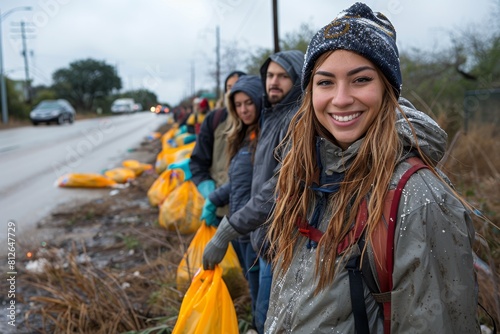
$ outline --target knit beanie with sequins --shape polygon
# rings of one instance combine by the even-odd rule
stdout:
[[[367,5],[358,2],[342,12],[330,23],[317,32],[309,44],[305,57],[302,73],[302,90],[305,91],[311,77],[313,68],[316,61],[323,53],[339,49],[352,51],[368,59],[376,65],[386,77],[392,85],[397,97],[400,95],[402,83],[398,49],[396,45],[396,32],[390,21],[382,14],[378,12],[373,12]]]

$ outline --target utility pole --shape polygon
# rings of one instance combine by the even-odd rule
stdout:
[[[29,76],[28,55],[26,43],[26,37],[25,22],[21,20],[21,35],[23,47],[23,49],[22,53],[24,58],[25,72],[25,84],[26,90],[27,96],[26,94],[28,104],[31,104],[32,100],[31,87],[30,76]]]
[[[217,26],[216,29],[216,100],[219,100],[220,94],[220,33],[219,26]]]
[[[273,8],[273,20],[274,40],[274,52],[276,53],[280,51],[279,41],[278,24],[278,5],[277,0],[272,0]]]
[[[31,81],[29,72],[28,55],[29,53],[27,48],[27,44],[26,40],[34,36],[27,36],[27,33],[32,33],[35,31],[32,29],[27,29],[27,24],[22,20],[18,25],[20,28],[20,30],[14,32],[19,32],[22,40],[22,53],[21,53],[24,58],[25,76],[25,96],[27,104],[31,104],[32,100],[32,96]],[[12,25],[17,25],[13,23]]]
[[[2,25],[2,21],[10,14],[16,11],[29,11],[33,9],[27,6],[25,7],[17,7],[10,10],[4,13],[0,12],[0,87],[1,95],[2,117],[2,123],[7,124],[8,122],[8,103],[7,98],[8,100],[5,78],[5,72],[3,62],[2,36],[2,31],[1,27]]]

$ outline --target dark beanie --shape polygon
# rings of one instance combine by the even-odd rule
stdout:
[[[382,14],[378,12],[373,12],[367,5],[358,2],[342,12],[330,23],[317,32],[308,46],[302,71],[302,90],[305,90],[311,78],[313,67],[320,55],[326,52],[340,49],[352,51],[368,59],[376,65],[386,77],[392,86],[397,96],[401,95],[400,94],[402,82],[399,59],[398,49],[396,45],[396,32],[390,21]]]
[[[224,90],[225,94],[227,92],[226,88],[227,84],[227,81],[232,77],[236,75],[236,76],[240,77],[246,75],[246,73],[241,71],[236,70],[229,73],[226,77],[224,84]]]

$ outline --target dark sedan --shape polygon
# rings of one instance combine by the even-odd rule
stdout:
[[[61,99],[55,100],[45,100],[39,103],[30,113],[30,119],[33,124],[36,125],[43,122],[48,124],[52,122],[55,122],[60,125],[67,121],[70,124],[74,122],[75,114],[75,110],[67,100]]]

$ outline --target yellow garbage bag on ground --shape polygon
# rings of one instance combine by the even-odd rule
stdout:
[[[183,183],[184,179],[184,174],[182,170],[178,169],[168,169],[163,172],[160,175],[154,182],[149,189],[147,193],[148,198],[151,205],[154,206],[160,205],[167,196],[170,193],[181,184]]]
[[[222,268],[216,266],[215,270],[210,270],[206,271],[202,270],[194,278],[192,283],[184,297],[176,324],[173,330],[172,334],[232,333],[239,333],[238,321],[233,302],[226,286],[222,278]]]
[[[197,142],[193,142],[188,144],[177,147],[172,147],[164,149],[158,154],[156,160],[155,169],[158,174],[161,174],[170,164],[186,158],[190,157],[196,143]]]
[[[184,292],[187,290],[195,274],[202,266],[202,259],[204,250],[206,245],[215,234],[216,228],[212,226],[208,226],[203,222],[197,231],[191,242],[178,267],[176,281],[178,290]],[[238,280],[246,283],[237,255],[231,243],[228,248],[228,249],[223,259],[219,265],[223,271],[223,277],[230,290],[235,286]]]
[[[177,230],[182,234],[188,234],[195,233],[201,224],[200,218],[204,202],[203,196],[199,193],[195,184],[190,180],[184,182],[167,195],[160,207],[159,216],[159,223],[161,226],[173,231]]]
[[[136,160],[126,160],[122,162],[122,166],[129,169],[133,170],[136,176],[139,176],[145,171],[152,169],[154,167],[150,164],[142,163]]]
[[[113,180],[118,183],[125,183],[135,179],[136,178],[136,174],[135,173],[132,169],[119,167],[120,168],[115,168],[107,170],[104,173],[105,176]]]
[[[91,173],[69,173],[57,178],[56,185],[60,187],[73,187],[94,188],[98,188],[113,187],[117,185],[117,182],[101,174]]]
[[[170,148],[171,146],[168,142],[169,140],[174,138],[176,131],[177,133],[178,128],[178,124],[175,123],[169,130],[162,135],[161,140],[162,145],[162,149]]]

